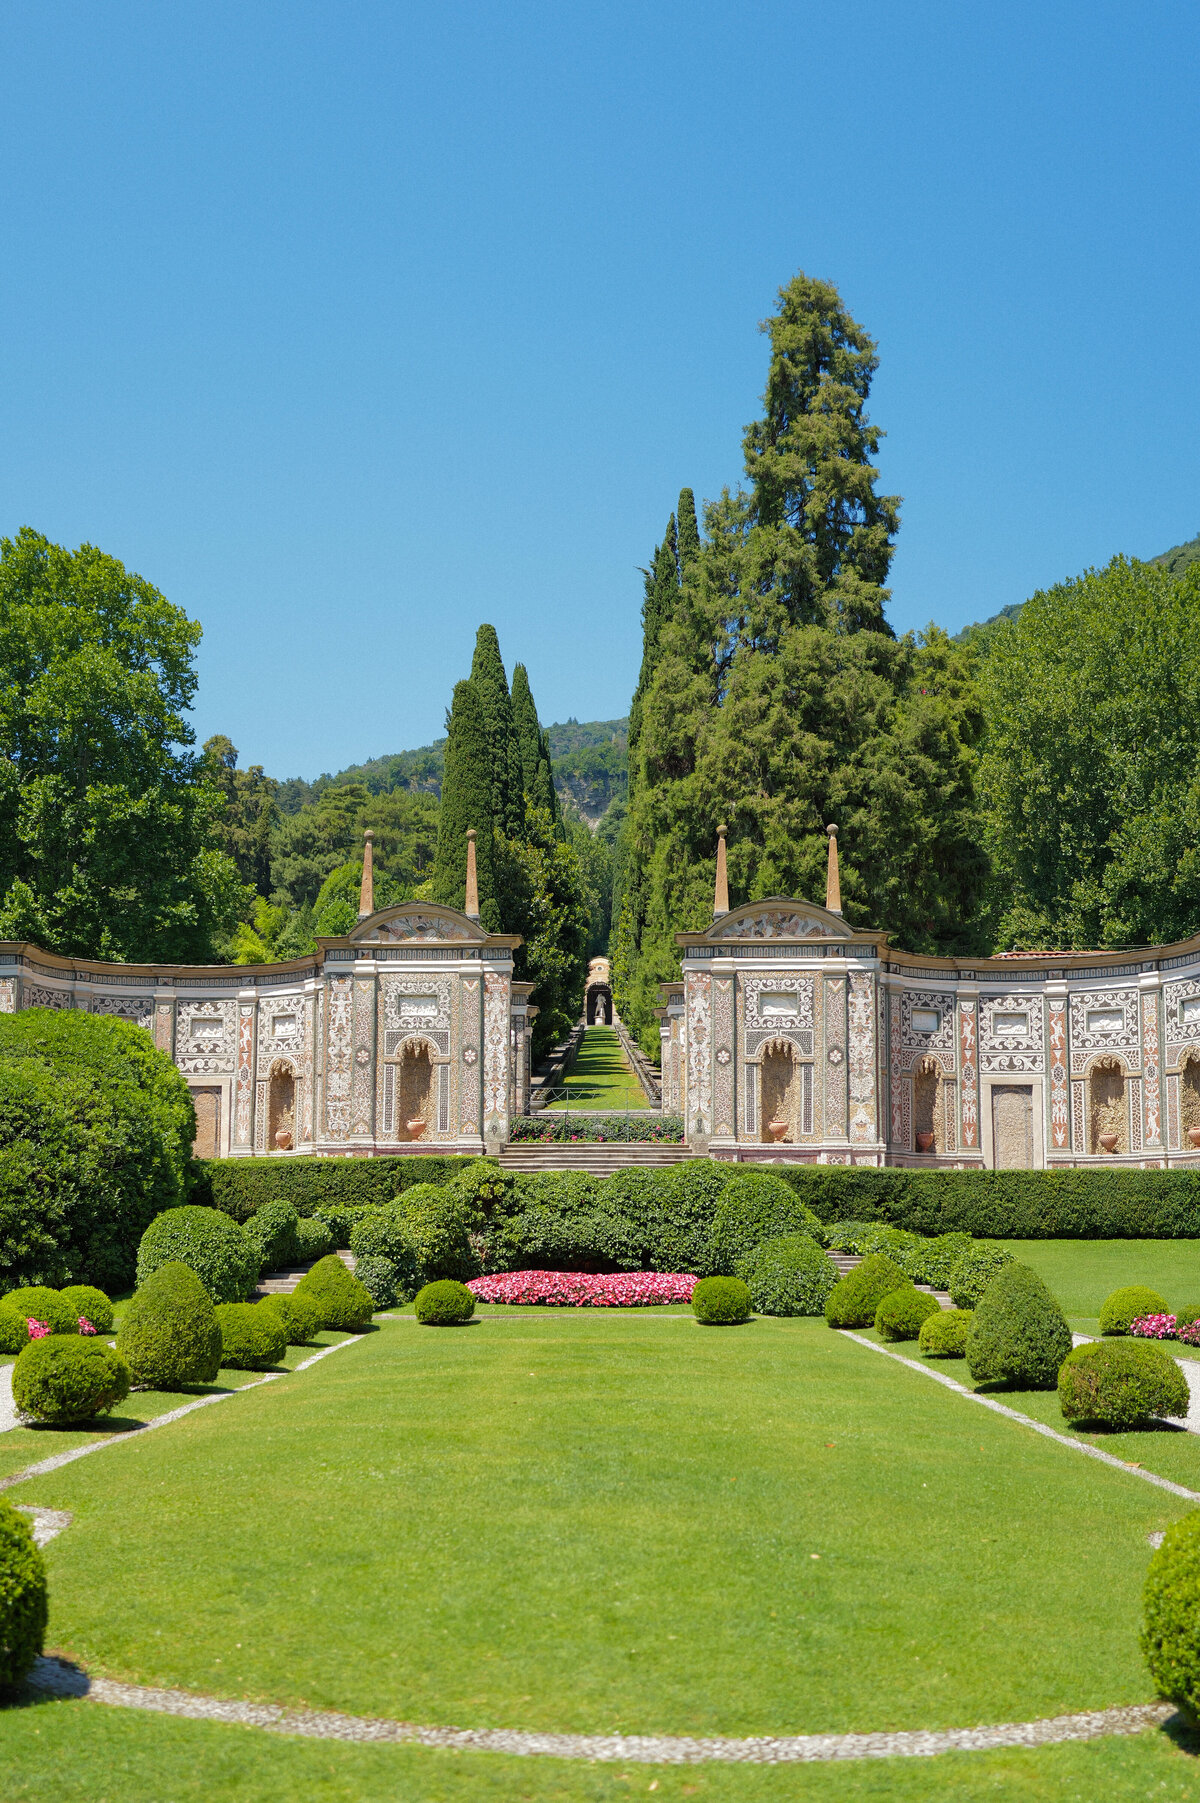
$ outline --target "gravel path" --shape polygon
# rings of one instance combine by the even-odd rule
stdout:
[[[18,1419],[12,1395],[12,1384],[13,1364],[9,1363],[0,1368],[0,1433],[7,1431],[18,1425]]]
[[[82,1697],[108,1705],[241,1725],[302,1737],[355,1742],[414,1743],[437,1748],[595,1761],[649,1764],[747,1763],[769,1765],[897,1757],[929,1757],[943,1752],[1040,1745],[1136,1733],[1162,1724],[1175,1713],[1171,1705],[1153,1704],[1062,1716],[1024,1723],[943,1730],[747,1738],[593,1735],[424,1727],[392,1721],[234,1701],[179,1691],[121,1684],[102,1679],[91,1680],[77,1668],[53,1659],[40,1659],[29,1681],[35,1689],[64,1697]]]

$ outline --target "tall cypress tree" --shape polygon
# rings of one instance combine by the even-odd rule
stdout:
[[[539,720],[529,684],[527,670],[523,664],[516,664],[513,673],[511,698],[514,733],[519,750],[524,796],[530,804],[548,811],[560,838],[563,832],[560,806],[554,784],[548,740]]]
[[[433,900],[461,909],[464,904],[468,828],[475,828],[481,922],[488,931],[501,931],[494,869],[492,754],[484,713],[473,681],[463,680],[455,685],[448,724],[437,843],[433,876]]]
[[[684,487],[680,492],[677,510],[677,559],[680,578],[683,579],[687,571],[699,558],[701,547],[693,490]]]
[[[640,739],[644,698],[652,680],[657,663],[663,624],[674,616],[679,595],[676,519],[672,513],[662,543],[656,548],[651,568],[645,572],[645,592],[643,604],[643,657],[637,685],[630,709],[628,734],[631,776],[633,768],[633,754]],[[693,505],[692,525],[695,520]]]
[[[520,748],[515,734],[511,699],[495,627],[484,623],[478,629],[471,675],[483,712],[486,732],[491,749],[492,812],[495,829],[511,837],[519,837],[524,827],[524,787]]]

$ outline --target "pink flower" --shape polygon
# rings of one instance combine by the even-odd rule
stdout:
[[[85,1317],[82,1316],[78,1318],[78,1330],[81,1335],[95,1335],[97,1331],[92,1323]]]
[[[1159,1313],[1137,1318],[1130,1323],[1129,1333],[1133,1336],[1160,1340],[1176,1337],[1176,1315]]]
[[[689,1302],[697,1279],[691,1274],[645,1272],[598,1274],[531,1270],[472,1279],[468,1286],[480,1301],[505,1304],[586,1307],[637,1307]]]
[[[27,1322],[28,1332],[30,1340],[48,1337],[50,1333],[49,1324],[29,1318]]]
[[[1200,1344],[1200,1318],[1178,1330],[1178,1337],[1181,1342],[1190,1345]]]

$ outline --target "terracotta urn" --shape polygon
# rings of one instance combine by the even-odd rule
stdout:
[[[934,1146],[934,1134],[930,1131],[918,1131],[916,1135],[917,1150],[922,1153],[928,1153]]]
[[[1106,1153],[1113,1153],[1116,1149],[1118,1141],[1118,1135],[1113,1132],[1105,1132],[1097,1136],[1099,1146]]]
[[[1194,1127],[1187,1130],[1187,1137],[1191,1145],[1200,1149],[1200,1127]]]
[[[427,1123],[424,1117],[410,1119],[405,1123],[409,1134],[413,1139],[419,1137],[425,1130]]]
[[[767,1131],[773,1141],[777,1143],[782,1141],[789,1128],[789,1122],[785,1119],[775,1119],[767,1124]]]
[[[280,1150],[286,1150],[291,1147],[293,1138],[291,1130],[286,1128],[279,1128],[275,1134],[275,1143]]]

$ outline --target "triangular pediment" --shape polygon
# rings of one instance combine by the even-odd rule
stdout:
[[[459,910],[430,902],[407,902],[380,910],[358,923],[349,936],[351,943],[479,943],[487,936],[478,921],[472,920]]]
[[[853,932],[842,917],[814,904],[792,898],[770,897],[759,901],[744,904],[718,919],[704,935],[707,942],[781,940],[850,939]]]

